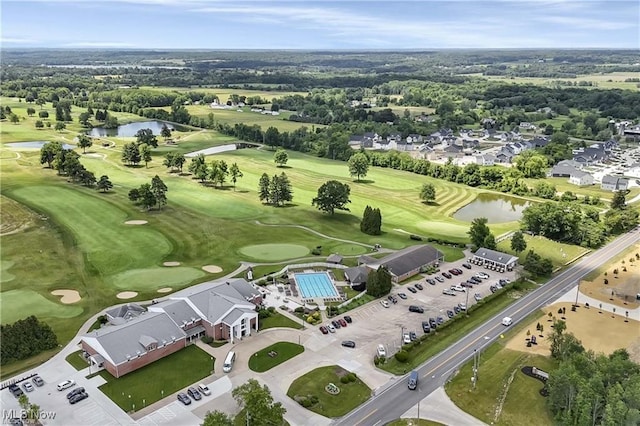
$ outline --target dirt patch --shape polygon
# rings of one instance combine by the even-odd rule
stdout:
[[[223,269],[218,266],[214,265],[206,265],[202,267],[203,270],[210,273],[218,273],[223,271]]]
[[[158,293],[168,293],[172,291],[172,288],[170,287],[165,287],[157,290]]]
[[[640,244],[635,246],[633,251],[623,258],[613,263],[595,279],[591,281],[581,281],[580,288],[580,292],[596,299],[627,309],[634,309],[640,306],[640,304],[635,295],[640,294],[640,259],[636,258],[635,254],[640,252]],[[604,284],[606,279],[609,284]]]
[[[180,262],[174,261],[163,262],[163,266],[168,267],[173,267],[180,266],[181,264]]]
[[[80,301],[81,299],[79,292],[75,290],[63,289],[58,289],[60,290],[55,290],[51,292],[52,295],[57,296],[62,296],[60,302],[64,304],[70,304],[75,303]]]
[[[143,225],[148,223],[148,221],[144,220],[130,220],[125,222],[126,225]]]
[[[125,291],[117,294],[116,297],[120,299],[130,299],[135,297],[139,294],[137,292],[129,291]]]
[[[543,308],[545,315],[532,322],[509,341],[506,346],[509,349],[546,356],[550,355],[550,343],[546,338],[553,330],[551,326],[553,322],[549,321],[548,312],[558,320],[563,316],[557,312],[561,308],[566,308],[565,319],[567,327],[566,332],[572,332],[587,350],[609,354],[620,348],[627,348],[632,357],[636,362],[640,362],[640,323],[631,319],[626,322],[624,312],[620,315],[600,310],[596,307],[585,308],[582,304],[575,312],[571,312],[571,302],[562,302]],[[534,334],[537,339],[537,344],[527,348],[527,338]],[[543,333],[536,330],[537,322],[543,326]],[[526,336],[529,330],[530,335]]]

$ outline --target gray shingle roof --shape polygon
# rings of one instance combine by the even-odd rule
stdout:
[[[503,264],[507,265],[517,260],[517,257],[508,254],[493,250],[485,248],[480,248],[476,251],[475,256],[480,257],[484,259]]]
[[[367,281],[368,273],[369,269],[365,266],[361,266],[355,267],[345,269],[344,272],[345,275],[351,284],[359,284],[363,283]]]
[[[222,322],[228,325],[233,325],[233,323],[237,321],[241,316],[247,313],[252,313],[256,311],[254,311],[247,309],[235,308],[225,316],[222,320]]]
[[[331,255],[327,257],[326,261],[329,263],[342,263],[344,257],[338,254],[331,254]]]
[[[130,321],[121,325],[104,327],[85,335],[84,339],[95,348],[102,348],[101,354],[106,356],[108,361],[116,365],[126,362],[129,358],[133,358],[147,351],[143,343],[150,343],[154,340],[158,343],[158,347],[171,342],[185,337],[185,333],[175,324],[167,314],[159,312],[148,312],[141,315],[134,321]]]
[[[574,178],[581,178],[587,176],[591,176],[590,173],[584,172],[580,170],[576,170],[572,172],[570,176]]]
[[[380,265],[385,266],[392,275],[399,276],[443,258],[443,254],[439,251],[431,246],[427,245],[416,245],[404,249],[384,257],[378,261]]]
[[[192,308],[185,300],[177,300],[171,299],[155,305],[151,308],[152,310],[161,309],[168,314],[173,321],[179,326],[195,320],[200,319],[199,314],[195,311]]]

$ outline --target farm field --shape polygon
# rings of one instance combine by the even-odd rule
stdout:
[[[209,94],[213,94],[217,95],[221,103],[226,103],[233,94],[242,96],[243,95],[248,97],[253,96],[259,96],[266,99],[269,103],[275,98],[293,95],[307,96],[308,92],[292,91],[268,90],[256,90],[214,87],[203,87],[181,88],[161,86],[142,86],[139,88],[146,90],[164,91],[183,92],[203,92]]]
[[[600,73],[584,75],[578,75],[575,79],[569,78],[548,78],[526,77],[511,77],[489,76],[481,76],[491,81],[510,82],[518,84],[530,84],[546,86],[554,86],[554,81],[560,81],[576,83],[585,82],[591,82],[596,85],[591,88],[604,89],[613,89],[634,90],[638,89],[638,82],[624,82],[629,78],[638,78],[638,74],[631,72],[615,72],[611,73]],[[590,88],[590,86],[581,86],[579,87]]]
[[[550,258],[554,266],[554,269],[563,267],[569,262],[584,254],[588,253],[591,250],[578,246],[560,243],[541,236],[532,236],[524,234],[527,247],[524,252],[520,253],[520,263],[524,260],[528,251],[531,250],[544,257]],[[498,242],[498,250],[515,255],[516,254],[511,248],[511,238]]]

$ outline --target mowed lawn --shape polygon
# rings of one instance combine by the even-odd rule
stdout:
[[[544,257],[550,258],[552,260],[554,267],[563,267],[569,262],[584,254],[588,253],[590,250],[586,248],[574,245],[565,244],[557,242],[541,236],[532,236],[525,234],[524,237],[528,247],[519,256],[521,263],[525,259],[527,252],[531,250]],[[511,238],[498,242],[498,250],[516,255],[516,253],[510,248]]]
[[[98,388],[126,412],[137,411],[161,399],[181,390],[209,376],[214,368],[210,355],[193,344],[140,369],[127,374],[117,379],[106,371],[101,371],[100,375],[108,382]]]
[[[556,362],[549,357],[505,349],[500,343],[496,343],[481,354],[478,372],[478,380],[474,390],[471,385],[473,362],[468,362],[461,367],[457,374],[445,387],[447,394],[458,407],[487,424],[502,425],[522,424],[522,418],[526,415],[527,425],[538,426],[544,426],[554,424],[546,406],[546,399],[539,394],[539,390],[543,387],[543,383],[522,373],[520,369],[525,366],[534,366],[548,372],[553,370],[556,366]]]
[[[265,372],[276,366],[281,364],[298,355],[304,352],[304,347],[295,343],[287,342],[277,342],[255,353],[250,357],[248,365],[251,370],[257,372]]]
[[[311,396],[316,396],[319,402],[308,409],[324,416],[332,418],[342,416],[348,413],[363,403],[371,397],[371,389],[364,384],[359,378],[354,382],[345,384],[340,382],[340,378],[350,372],[338,366],[334,366],[320,367],[294,380],[287,392],[287,396],[295,400],[296,396],[306,397]],[[340,389],[340,393],[336,395],[329,394],[324,388],[331,382]]]

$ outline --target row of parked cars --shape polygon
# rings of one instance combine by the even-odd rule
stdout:
[[[198,401],[202,399],[202,395],[208,396],[211,395],[211,392],[207,385],[200,384],[196,387],[189,387],[186,392],[181,392],[177,394],[177,399],[185,405],[189,405],[192,403],[192,399]]]
[[[22,386],[18,386],[18,384],[10,384],[8,388],[11,393],[18,399],[24,392],[33,392],[36,388],[28,381],[26,381],[20,385]],[[45,383],[43,379],[37,375],[32,378],[33,384],[37,387],[42,387]]]
[[[320,327],[320,331],[324,334],[335,333],[338,328],[347,327],[348,324],[353,322],[353,319],[348,315],[341,318],[332,320],[330,324],[324,325]]]

